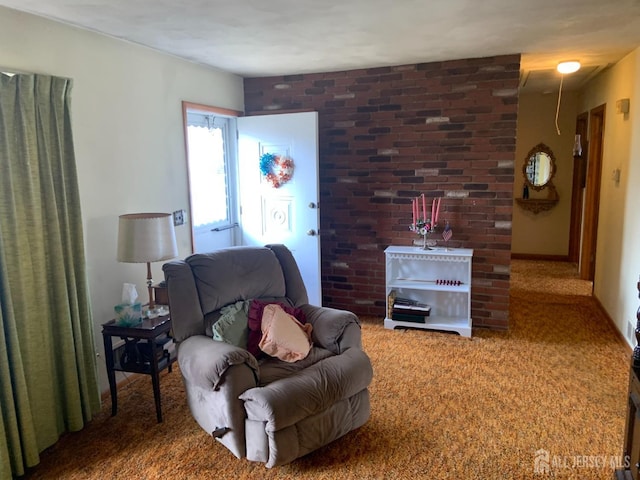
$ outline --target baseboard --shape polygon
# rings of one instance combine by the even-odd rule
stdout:
[[[569,255],[560,255],[538,254],[515,253],[511,252],[511,259],[526,260],[535,260],[552,261],[556,261],[569,262]]]
[[[593,296],[592,297],[595,301],[597,307],[605,317],[610,325],[614,331],[617,337],[620,341],[627,349],[630,356],[633,352],[633,349],[629,344],[627,340],[616,324],[605,309],[597,297]]]
[[[143,377],[148,376],[141,374],[126,372],[118,372],[126,377],[115,383],[116,384],[117,391],[127,387],[127,386]],[[101,392],[101,399],[104,403],[104,401],[110,398],[110,390],[109,388],[106,390]]]

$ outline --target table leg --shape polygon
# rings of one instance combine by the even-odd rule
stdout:
[[[161,401],[160,392],[159,373],[159,369],[157,351],[157,345],[154,338],[150,340],[151,360],[151,373],[154,395],[157,419],[158,423],[162,423]]]
[[[110,390],[112,405],[112,416],[115,416],[117,412],[117,389],[115,377],[114,364],[114,356],[111,336],[107,334],[103,334],[103,338],[105,353],[106,367]]]

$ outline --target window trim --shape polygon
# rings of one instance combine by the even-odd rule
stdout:
[[[228,225],[215,225],[222,230],[232,227],[238,223],[239,215],[238,190],[237,141],[236,135],[237,129],[236,118],[244,114],[239,111],[218,107],[184,101],[182,102],[183,124],[183,130],[185,161],[187,172],[187,187],[189,207],[189,212],[193,211],[189,162],[188,121],[188,111],[194,111],[204,114],[211,114],[229,119],[229,128],[222,130],[225,137],[225,143],[229,146],[229,150],[226,163],[228,182],[228,198],[229,218]],[[195,251],[195,229],[192,222],[190,222],[191,252]]]

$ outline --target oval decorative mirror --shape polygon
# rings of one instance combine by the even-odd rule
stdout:
[[[540,143],[532,148],[527,155],[523,167],[523,172],[525,180],[525,186],[523,190],[523,198],[516,198],[519,205],[524,209],[532,212],[535,214],[552,209],[557,204],[559,199],[557,191],[552,181],[556,171],[556,162],[554,154],[548,146],[543,143]],[[536,195],[529,196],[529,188],[539,192],[546,190],[546,197],[543,197],[544,193]]]
[[[556,163],[554,154],[549,147],[541,142],[529,151],[524,163],[523,170],[526,182],[535,190],[539,191],[546,187],[551,182],[556,170]]]

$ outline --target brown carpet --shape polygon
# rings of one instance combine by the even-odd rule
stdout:
[[[100,414],[81,432],[66,435],[42,455],[41,462],[26,478],[37,479],[174,478],[270,479],[275,478],[326,479],[525,479],[547,478],[612,479],[611,459],[621,456],[630,352],[590,296],[591,285],[576,279],[575,267],[559,263],[516,261],[512,262],[511,329],[507,332],[475,330],[472,340],[452,334],[411,330],[384,330],[381,319],[363,319],[363,343],[375,366],[371,390],[372,416],[364,427],[289,465],[272,469],[237,458],[201,431],[188,411],[179,371],[161,376],[164,423],[156,424],[150,380],[144,376],[120,390],[118,415],[111,418],[108,400]],[[549,453],[549,473],[535,474],[534,457],[540,448]]]

